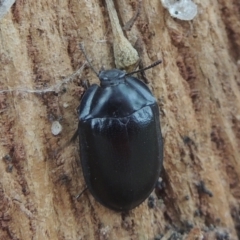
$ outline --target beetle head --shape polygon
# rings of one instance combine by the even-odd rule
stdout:
[[[116,85],[124,81],[125,75],[126,77],[126,72],[123,71],[118,69],[110,69],[112,70],[108,70],[100,71],[98,75],[99,78],[101,83],[101,86],[109,86]]]

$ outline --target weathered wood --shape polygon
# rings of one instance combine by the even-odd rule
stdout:
[[[75,197],[85,186],[79,162],[77,143],[71,144],[56,155],[56,150],[70,139],[77,127],[77,109],[83,89],[80,82],[89,79],[91,84],[99,81],[87,67],[78,76],[66,81],[66,77],[74,73],[86,62],[78,46],[79,42],[84,42],[86,50],[96,69],[114,67],[113,40],[110,20],[105,1],[64,1],[48,0],[30,1],[16,0],[10,11],[0,21],[0,171],[0,218],[1,222],[0,239],[153,239],[162,235],[164,239],[238,239],[240,235],[240,76],[239,58],[240,54],[240,5],[238,0],[197,1],[199,12],[196,18],[190,22],[173,19],[162,6],[160,0],[143,0],[140,14],[131,30],[124,34],[133,45],[139,39],[144,67],[161,58],[164,63],[146,72],[149,84],[159,101],[164,142],[164,170],[161,176],[165,186],[158,194],[159,200],[153,192],[156,202],[155,208],[150,209],[146,201],[137,208],[125,214],[117,213],[107,209],[96,202],[90,194],[86,193],[77,201]],[[137,6],[137,0],[114,1],[122,27],[133,16]],[[60,119],[63,130],[59,136],[53,136],[51,132],[51,121]],[[30,93],[30,89],[42,89],[59,85],[65,80],[66,84],[58,88],[56,92]],[[14,89],[9,92],[4,90]]]

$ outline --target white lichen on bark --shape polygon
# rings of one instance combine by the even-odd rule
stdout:
[[[169,12],[171,16],[179,19],[188,21],[193,19],[197,14],[197,5],[193,2],[190,0],[161,0],[163,6],[168,9]]]
[[[0,0],[0,21],[10,9],[11,7],[15,2],[15,0]]]

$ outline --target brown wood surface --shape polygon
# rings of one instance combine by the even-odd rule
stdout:
[[[190,240],[211,239],[238,239],[240,235],[240,69],[240,0],[194,1],[198,6],[198,15],[191,21],[183,21],[172,18],[162,6],[160,0],[142,0],[142,7],[138,18],[130,31],[125,32],[125,36],[133,46],[138,39],[143,66],[146,66],[159,59],[164,60],[162,64],[146,72],[149,85],[158,100],[161,111],[161,120],[164,139],[164,170],[161,176],[163,180],[163,189],[153,194],[157,206],[150,210],[146,201],[135,209],[125,214],[113,212],[97,203],[90,194],[86,192],[78,201],[74,198],[85,186],[79,162],[78,143],[74,143],[65,148],[56,156],[54,152],[71,138],[77,127],[77,108],[83,91],[82,82],[88,79],[91,83],[97,83],[98,79],[88,67],[79,71],[77,76],[67,78],[84,65],[85,59],[78,46],[79,42],[84,42],[86,50],[95,68],[113,68],[115,61],[113,47],[117,40],[113,35],[110,19],[105,1],[57,0],[17,0],[11,9],[0,22],[0,204],[0,240],[57,239],[77,240],[84,239],[138,239],[186,239]],[[136,0],[122,0],[115,3],[121,27],[133,16],[138,5]],[[59,120],[63,128],[62,133],[54,137],[51,132],[51,125],[53,120]],[[56,92],[29,93],[30,89],[51,89],[55,86],[61,86],[55,88]]]

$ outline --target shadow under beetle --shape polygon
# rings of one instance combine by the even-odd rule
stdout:
[[[97,75],[100,80],[100,86],[94,84],[89,87],[84,94],[79,107],[79,117],[78,134],[79,138],[81,163],[84,177],[88,189],[96,200],[106,207],[118,211],[126,211],[135,208],[140,204],[149,196],[158,180],[163,161],[163,142],[160,127],[158,103],[147,86],[137,78],[130,76],[131,74],[148,69],[160,63],[160,61],[144,69],[129,73],[116,69],[100,71],[99,74],[93,69],[86,55],[82,45],[80,46],[90,66]]]

